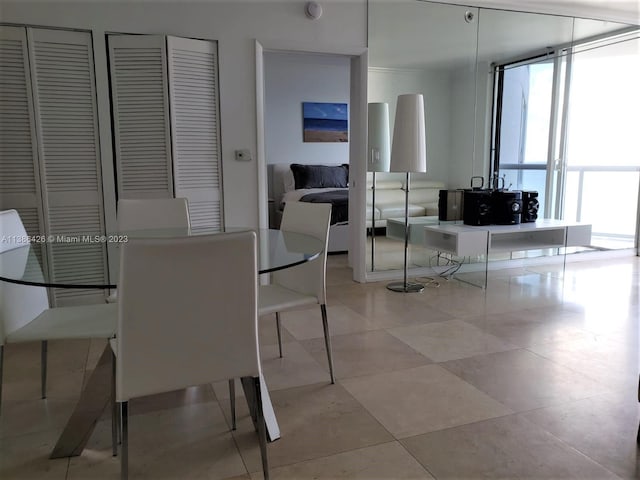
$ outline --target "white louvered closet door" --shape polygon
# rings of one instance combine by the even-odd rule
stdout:
[[[173,198],[172,170],[167,75],[166,43],[164,36],[139,35],[109,35],[108,39],[117,179],[118,197],[122,199],[133,198]]]
[[[37,235],[45,233],[42,210],[35,127],[27,44],[26,28],[21,27],[0,26],[0,210],[17,209],[29,235]],[[42,251],[39,255],[42,261]]]
[[[220,230],[223,224],[222,218],[221,169],[219,131],[218,76],[217,42],[174,37],[168,36],[167,41],[171,117],[175,196],[188,198],[190,219],[193,228],[205,227]]]
[[[105,234],[103,208],[92,40],[88,32],[52,30],[28,28],[29,49],[43,196],[46,228],[49,235],[74,237],[83,235],[98,236]],[[83,283],[103,283],[106,279],[106,244],[98,242],[81,247],[81,256],[76,245],[62,242],[47,244],[49,265],[53,268],[55,282],[81,279]],[[104,301],[104,291],[92,289],[54,289],[54,301],[56,305]]]

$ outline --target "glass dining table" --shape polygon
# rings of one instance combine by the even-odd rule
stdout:
[[[85,235],[53,236],[22,239],[8,239],[23,245],[0,253],[0,281],[42,287],[69,289],[117,289],[117,279],[106,277],[102,280],[78,272],[77,276],[68,266],[61,265],[59,272],[50,265],[48,271],[42,268],[39,259],[39,243],[47,242],[54,248],[64,248],[66,258],[81,257],[98,243],[116,243],[116,248],[110,249],[111,254],[119,255],[119,244],[125,243],[136,238],[168,238],[222,233],[204,228],[179,229],[134,230],[110,235],[99,236]],[[80,455],[89,439],[98,420],[109,403],[111,398],[113,371],[113,354],[108,343],[83,390],[75,408],[55,446],[50,458],[70,457]],[[257,233],[258,274],[264,274],[296,266],[315,259],[322,253],[324,246],[322,241],[309,235],[272,229],[251,229]],[[261,378],[263,397],[263,408],[268,440],[275,441],[280,437],[279,428],[264,379]],[[241,379],[251,415],[255,422],[254,408],[250,385],[251,379]],[[234,232],[250,230],[246,228],[226,228],[224,232]]]
[[[75,257],[82,258],[95,252],[96,246],[102,243],[113,243],[117,247],[110,250],[110,254],[119,255],[119,245],[135,238],[167,238],[225,233],[206,228],[164,228],[156,229],[134,230],[105,235],[60,235],[38,236],[25,239],[16,239],[8,238],[1,241],[19,240],[23,246],[0,253],[0,281],[45,287],[71,289],[117,289],[117,278],[111,277],[97,278],[69,267],[70,262],[57,263],[53,261],[48,270],[42,268],[39,259],[40,244],[45,243],[63,253],[67,259]],[[324,246],[321,240],[304,234],[273,229],[251,229],[257,233],[258,273],[263,274],[292,267],[309,261],[318,257]],[[235,232],[249,230],[241,227],[229,227],[224,232]],[[24,240],[36,240],[28,243]]]

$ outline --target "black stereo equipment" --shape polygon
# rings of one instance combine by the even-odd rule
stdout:
[[[463,216],[463,190],[460,189],[456,190],[439,190],[438,211],[438,217],[440,221],[453,221],[462,220]]]
[[[490,225],[492,222],[492,196],[490,190],[465,190],[463,193],[463,223],[467,225],[475,226]]]
[[[523,204],[521,191],[514,191],[496,190],[491,193],[492,217],[493,223],[499,225],[508,225],[519,224],[521,221],[522,207]]]
[[[538,195],[538,191],[522,191],[522,211],[521,220],[523,223],[534,222],[537,220],[539,207]]]

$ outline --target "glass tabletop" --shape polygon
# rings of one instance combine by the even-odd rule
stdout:
[[[83,279],[81,274],[69,276],[69,268],[73,268],[73,256],[80,257],[94,251],[97,243],[116,243],[116,247],[108,252],[119,256],[119,245],[135,238],[166,238],[217,234],[221,233],[205,228],[197,229],[187,229],[135,230],[102,236],[48,237],[46,242],[65,250],[66,262],[62,262],[57,268],[65,271],[64,280],[57,279],[56,268],[51,268],[51,272],[44,271],[36,253],[40,250],[38,243],[32,243],[0,253],[0,281],[38,286],[62,288],[92,288],[105,289],[118,287],[115,283],[111,283],[106,279],[101,283],[96,283],[94,277],[90,280]],[[256,231],[258,242],[257,246],[259,274],[267,273],[295,266],[317,258],[324,248],[323,241],[309,235],[272,229],[226,228],[224,232],[235,232],[251,230]],[[112,278],[110,282],[117,282],[117,278]]]

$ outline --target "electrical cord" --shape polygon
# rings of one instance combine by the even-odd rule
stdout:
[[[439,277],[444,278],[448,280],[460,269],[464,261],[461,262],[454,259],[441,253],[437,253],[429,258],[429,267],[435,271]],[[438,267],[442,266],[447,267],[443,270],[438,272]],[[441,265],[441,260],[444,260],[444,265]],[[436,265],[433,264],[436,259]]]
[[[429,277],[416,277],[416,281],[422,284],[427,288],[438,288],[441,284],[434,279],[435,278]]]
[[[455,260],[450,254],[438,253],[429,257],[429,268],[433,270],[439,278],[442,278],[448,281],[459,271],[465,262],[471,263],[471,258],[463,257],[463,260]],[[424,284],[428,288],[437,288],[441,285],[434,277],[416,277],[416,281]],[[444,266],[444,270],[440,268]]]

